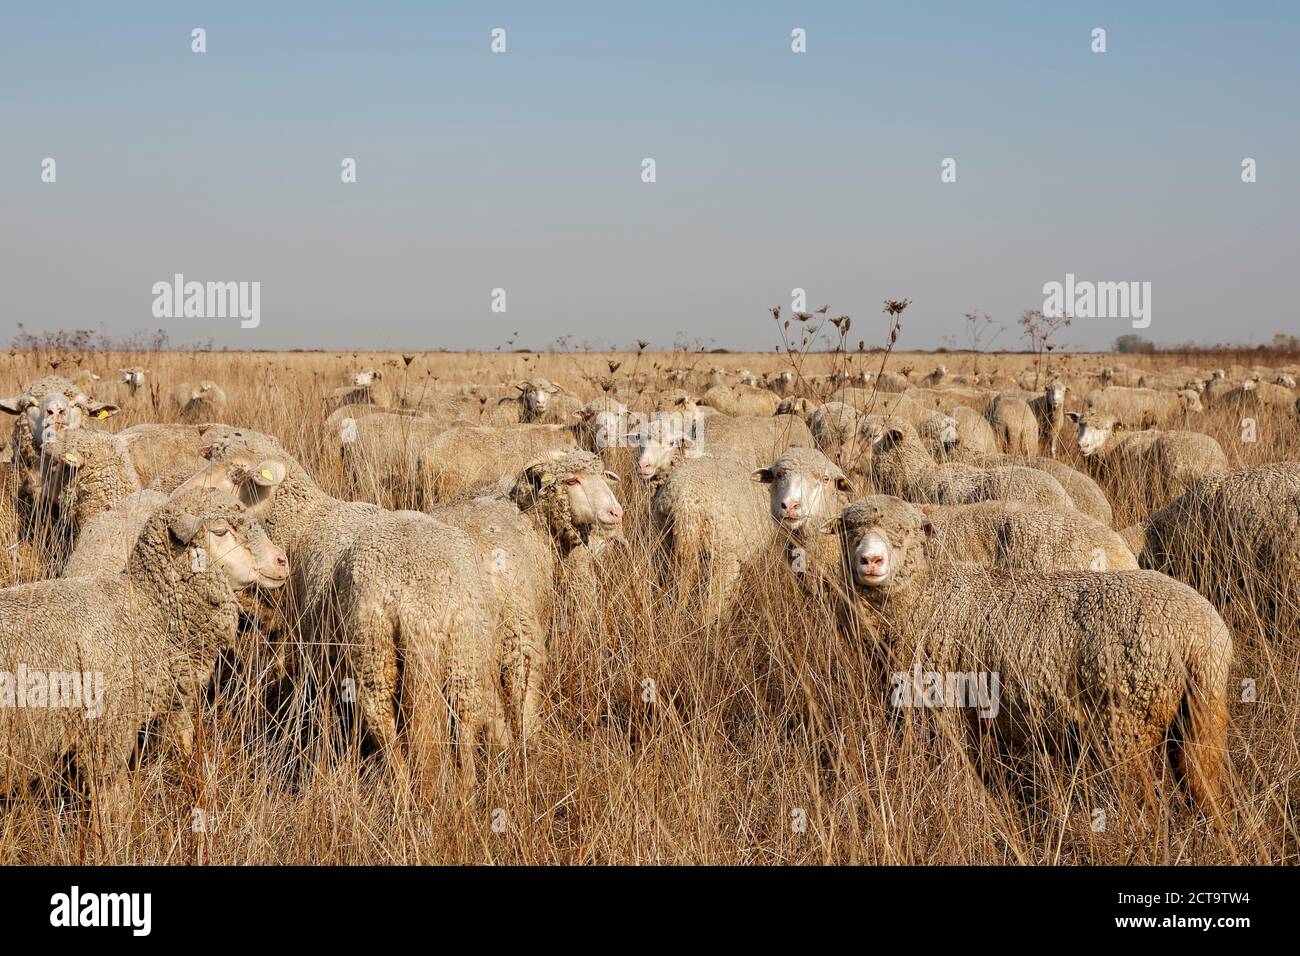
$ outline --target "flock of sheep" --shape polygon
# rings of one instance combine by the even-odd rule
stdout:
[[[349,495],[337,498],[288,450],[295,443],[229,419],[227,393],[212,380],[151,390],[146,369],[33,377],[0,405],[14,419],[5,470],[0,668],[102,674],[106,688],[102,715],[86,720],[52,708],[0,711],[0,797],[55,778],[109,807],[141,752],[163,739],[185,749],[219,663],[275,588],[290,595],[261,626],[300,634],[280,663],[288,680],[313,681],[348,706],[399,787],[432,801],[447,766],[471,789],[484,750],[525,749],[549,710],[543,691],[558,595],[592,583],[611,549],[627,548],[622,487],[643,484],[661,592],[721,628],[742,598],[746,572],[778,548],[805,599],[833,606],[843,639],[877,648],[888,672],[997,673],[1002,693],[996,716],[962,715],[1010,761],[1044,743],[1067,759],[1084,745],[1112,773],[1148,776],[1166,743],[1188,795],[1209,816],[1228,806],[1233,639],[1221,616],[1247,580],[1255,614],[1275,628],[1294,627],[1300,560],[1300,461],[1280,461],[1234,469],[1222,444],[1197,427],[1202,416],[1225,408],[1244,428],[1300,428],[1295,368],[1176,369],[1158,373],[1102,363],[1052,375],[871,374],[675,370],[605,382],[588,401],[542,376],[498,385],[411,378],[373,367],[350,373],[317,410]],[[1140,522],[1118,523],[1113,503],[1125,484],[1139,486],[1154,508]],[[147,420],[113,432],[114,415],[133,408]]]

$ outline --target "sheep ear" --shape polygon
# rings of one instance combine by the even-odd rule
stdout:
[[[586,421],[591,416],[591,412],[583,408],[581,408],[574,411],[574,418],[580,421]]]
[[[1077,423],[1081,416],[1079,412],[1067,412],[1065,416],[1072,421]]]
[[[837,490],[852,495],[856,493],[855,489],[851,481],[846,477],[837,477],[835,482]]]
[[[1113,427],[1113,431],[1118,432],[1126,431],[1127,427],[1124,422],[1116,422]]]
[[[15,415],[20,414],[27,404],[22,395],[0,399],[0,410],[7,414]]]
[[[527,381],[522,381],[515,383],[514,387],[521,392],[527,391],[529,384]]]
[[[608,481],[615,484],[619,483],[621,479],[619,475],[612,471],[607,470],[602,473],[603,477]]]
[[[265,460],[249,473],[253,482],[262,487],[273,487],[279,485],[284,479],[287,472],[284,464],[274,460]]]
[[[901,442],[904,438],[904,434],[900,429],[892,428],[887,433],[887,437],[894,442]]]
[[[382,380],[383,376],[382,370],[375,370],[372,374],[372,380]]]
[[[87,403],[86,407],[88,412],[97,420],[103,420],[115,414],[120,410],[117,405],[109,403],[92,401]]]
[[[935,527],[932,521],[926,520],[922,525],[922,530],[926,538],[932,538],[935,532]]]
[[[173,517],[169,525],[170,532],[174,539],[183,545],[188,546],[203,527],[203,521],[197,516],[186,512]]]
[[[839,533],[843,526],[842,516],[836,516],[823,523],[819,528],[819,533],[829,535],[835,534]]]

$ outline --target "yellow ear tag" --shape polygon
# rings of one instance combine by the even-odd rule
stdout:
[[[551,473],[548,472],[543,474],[541,480],[543,485],[547,485],[553,483],[555,480],[555,476]]]
[[[271,472],[267,469],[263,469],[260,474],[263,477],[268,480],[273,480],[273,476]]]
[[[79,459],[72,453],[65,453],[62,457],[66,464],[75,466],[80,464]]]
[[[109,416],[109,412],[105,409],[101,409],[97,414],[97,418],[102,420]]]

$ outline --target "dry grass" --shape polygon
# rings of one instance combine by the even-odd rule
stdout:
[[[1238,650],[1232,685],[1253,677],[1259,701],[1233,704],[1233,809],[1221,829],[1190,811],[1173,780],[1160,779],[1154,806],[1079,765],[1045,765],[1028,806],[995,773],[987,783],[942,728],[888,706],[886,681],[869,649],[839,633],[829,608],[808,605],[775,553],[748,576],[742,601],[722,626],[704,627],[658,587],[644,491],[627,471],[621,488],[632,546],[601,569],[602,591],[568,596],[556,604],[543,724],[528,754],[510,752],[481,764],[481,784],[467,795],[450,786],[428,807],[394,791],[380,761],[366,749],[339,742],[348,734],[300,688],[289,688],[285,709],[271,714],[252,674],[267,670],[268,650],[251,634],[238,664],[241,677],[228,681],[204,712],[197,753],[186,759],[163,753],[131,775],[130,819],[104,837],[39,792],[12,799],[0,811],[0,863],[528,863],[1199,864],[1296,862],[1299,769],[1300,629],[1256,621],[1244,599],[1226,609]],[[676,367],[773,369],[790,363],[776,355],[546,355],[420,354],[406,367],[401,355],[342,354],[160,353],[151,355],[90,355],[83,362],[102,374],[123,364],[149,366],[157,403],[127,410],[112,424],[175,420],[169,389],[176,382],[210,377],[224,386],[232,402],[227,420],[277,435],[329,492],[343,494],[336,436],[324,433],[321,399],[350,366],[384,367],[387,381],[506,382],[542,373],[585,397],[616,361],[618,378]],[[1237,422],[1211,412],[1203,425],[1238,463],[1300,458],[1295,417],[1261,420],[1258,443],[1242,443]],[[48,370],[49,357],[23,353],[0,357],[0,394]],[[1147,515],[1153,490],[1131,481],[1113,495],[1117,528]],[[929,371],[937,357],[892,355],[887,365]],[[1009,373],[1029,363],[1029,356],[983,356]],[[831,356],[802,357],[804,374],[827,371]],[[1054,361],[1081,368],[1101,364],[1098,356],[1063,356]],[[969,369],[975,357],[946,355],[950,374]],[[207,832],[192,830],[194,808],[207,810]],[[875,372],[882,356],[864,355],[854,361]],[[1094,811],[1106,812],[1106,830],[1093,831]],[[1294,581],[1281,596],[1295,610]],[[645,702],[647,680],[654,680],[655,702]],[[15,541],[9,522],[1,546]],[[1156,366],[1159,356],[1131,360]]]

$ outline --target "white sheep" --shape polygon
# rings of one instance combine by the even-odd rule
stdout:
[[[11,794],[35,778],[62,778],[70,762],[75,781],[112,816],[121,780],[145,731],[160,724],[178,727],[183,747],[190,739],[189,719],[211,677],[219,653],[233,646],[240,618],[236,591],[252,586],[279,587],[289,576],[286,557],[247,516],[237,500],[219,491],[199,488],[160,508],[144,526],[125,571],[117,575],[44,581],[0,590],[0,672],[32,671],[80,675],[82,700],[76,703],[81,713],[53,706],[16,708],[0,682],[0,777]]]
[[[1216,439],[1198,432],[1148,430],[1132,432],[1112,414],[1089,409],[1082,413],[1069,413],[1068,417],[1078,425],[1077,445],[1090,468],[1112,487],[1125,481],[1136,482],[1149,489],[1158,501],[1179,495],[1206,474],[1227,469],[1229,461]]]
[[[983,468],[957,463],[937,464],[916,435],[886,424],[877,433],[873,430],[869,473],[874,488],[880,493],[896,495],[917,503],[966,504],[988,500],[1015,501],[1054,508],[1073,509],[1073,502],[1058,482],[1045,472],[1018,466]],[[877,417],[868,416],[874,423]]]
[[[1012,455],[1034,456],[1038,455],[1039,437],[1038,420],[1030,406],[1024,399],[1010,393],[1001,392],[991,401],[985,415],[1003,450]]]
[[[967,710],[970,725],[994,736],[1002,750],[1016,759],[1043,745],[1064,754],[1078,737],[1115,773],[1141,773],[1141,760],[1163,750],[1173,733],[1179,770],[1193,798],[1206,813],[1220,811],[1228,773],[1228,681],[1233,659],[1232,636],[1214,608],[1192,589],[1157,572],[1009,572],[967,564],[931,562],[925,544],[935,527],[918,508],[896,498],[876,496],[853,503],[822,529],[839,537],[851,595],[842,618],[855,636],[882,641],[897,675],[920,672],[997,674],[999,695],[985,711]]]
[[[311,637],[302,651],[318,665],[305,671],[321,675],[336,689],[351,680],[364,730],[374,738],[399,786],[414,786],[420,800],[432,799],[445,742],[454,740],[463,787],[476,781],[476,754],[480,742],[503,748],[510,743],[509,725],[500,693],[499,612],[477,548],[466,533],[420,512],[388,510],[369,503],[342,501],[324,493],[306,471],[273,438],[244,430],[213,428],[207,455],[214,461],[271,459],[284,463],[287,473],[271,492],[262,519],[272,537],[284,546],[294,564],[292,595],[300,632]]]

